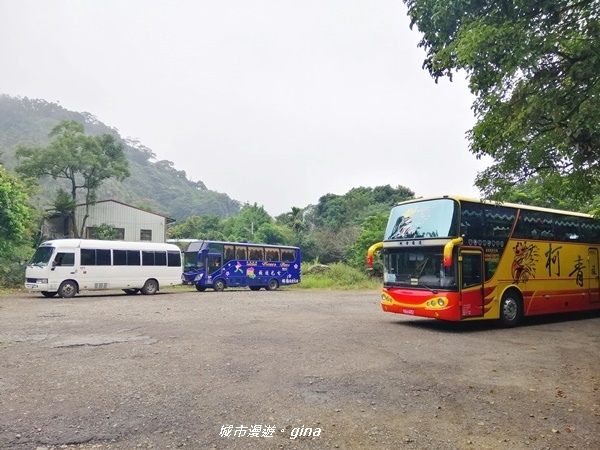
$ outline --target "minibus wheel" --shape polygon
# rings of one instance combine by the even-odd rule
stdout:
[[[139,291],[139,289],[132,288],[134,289],[123,289],[124,292],[128,295],[134,295],[138,293]]]
[[[279,286],[279,284],[277,280],[275,279],[271,279],[269,282],[269,283],[266,288],[267,290],[272,291],[277,290]]]
[[[222,292],[225,289],[226,285],[224,281],[225,280],[219,279],[215,281],[213,286],[214,290],[218,292]]]
[[[158,291],[158,285],[157,281],[153,279],[148,279],[145,283],[142,289],[141,288],[141,293],[144,295],[149,295],[156,294]]]
[[[57,293],[58,292],[41,291],[42,295],[45,297],[49,298],[54,297]]]
[[[62,282],[57,292],[60,298],[71,298],[75,296],[78,290],[78,286],[75,282],[71,280],[67,280],[67,281]]]

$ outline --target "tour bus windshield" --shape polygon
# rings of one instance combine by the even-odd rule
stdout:
[[[187,251],[183,253],[184,269],[200,269],[204,267],[203,260],[198,258],[198,251]]]
[[[47,265],[54,250],[54,247],[39,247],[34,254],[32,258],[29,263],[29,265],[41,265],[39,266]]]
[[[458,233],[458,203],[451,199],[437,199],[432,200],[403,204],[396,206],[392,209],[385,233],[385,240],[412,238],[438,238],[455,237]]]
[[[451,289],[455,288],[456,284],[454,267],[445,267],[443,261],[443,246],[434,246],[436,247],[402,248],[386,249],[384,256],[384,285],[423,287],[429,289]]]

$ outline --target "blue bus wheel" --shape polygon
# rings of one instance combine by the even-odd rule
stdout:
[[[270,291],[277,290],[279,286],[279,284],[277,280],[275,279],[271,279],[269,282],[268,286],[265,288]]]
[[[213,287],[215,291],[220,292],[224,290],[226,286],[224,281],[221,279],[215,281]]]

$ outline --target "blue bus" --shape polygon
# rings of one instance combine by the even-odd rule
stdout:
[[[183,254],[184,264],[182,279],[183,285],[194,285],[198,291],[204,291],[210,287],[217,291],[222,291],[228,287],[248,287],[254,291],[264,288],[268,290],[275,290],[280,287],[299,283],[301,278],[301,253],[299,247],[203,240],[189,242]]]

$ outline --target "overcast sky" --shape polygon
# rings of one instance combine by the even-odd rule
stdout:
[[[474,178],[486,166],[469,152],[465,133],[473,126],[472,101],[464,76],[436,83],[422,67],[425,51],[416,47],[421,35],[410,27],[405,7],[400,0],[0,0],[0,92],[10,95],[45,99],[75,111],[91,113],[125,137],[138,139],[161,159],[170,160],[193,181],[202,180],[209,189],[229,194],[230,198],[263,206],[272,216],[317,202],[326,193],[342,194],[357,186],[402,185],[423,196],[453,193],[477,197]]]

